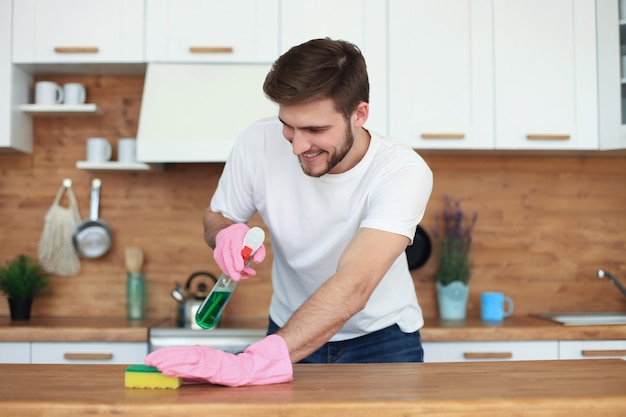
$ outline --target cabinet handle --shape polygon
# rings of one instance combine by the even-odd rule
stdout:
[[[568,140],[570,139],[570,135],[564,134],[528,134],[526,139],[533,140]]]
[[[464,359],[509,359],[513,357],[513,354],[510,352],[464,352]]]
[[[113,354],[109,353],[64,353],[64,359],[71,360],[90,360],[105,361],[113,359]]]
[[[188,49],[192,53],[233,53],[234,50],[233,47],[207,47],[197,46],[193,46]]]
[[[590,357],[611,356],[626,356],[626,350],[582,350],[581,352],[583,357],[584,356]]]
[[[55,47],[54,50],[57,53],[96,53],[100,50],[96,47]]]
[[[461,133],[422,133],[421,135],[422,139],[463,139],[465,138],[465,134]]]

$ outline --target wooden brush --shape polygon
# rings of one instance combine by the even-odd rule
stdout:
[[[125,260],[127,271],[130,273],[139,273],[143,265],[143,253],[141,248],[135,247],[127,247],[125,250]]]

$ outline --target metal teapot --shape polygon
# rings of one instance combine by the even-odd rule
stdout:
[[[178,283],[171,294],[179,303],[177,313],[177,325],[180,327],[200,328],[195,322],[195,316],[196,312],[208,294],[210,289],[205,282],[198,283],[196,287],[192,289],[192,283],[196,277],[202,276],[210,278],[214,283],[217,282],[217,277],[212,273],[204,271],[199,271],[190,275],[184,287]]]

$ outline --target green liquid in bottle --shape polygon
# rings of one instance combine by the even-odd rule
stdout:
[[[200,307],[196,313],[195,321],[202,329],[211,329],[215,327],[221,318],[224,308],[232,293],[232,291],[215,291],[210,294],[209,298]]]

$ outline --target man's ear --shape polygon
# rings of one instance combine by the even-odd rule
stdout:
[[[368,118],[369,114],[369,104],[366,102],[360,102],[357,106],[354,113],[353,113],[355,117],[353,123],[353,128],[360,128],[364,125]]]

